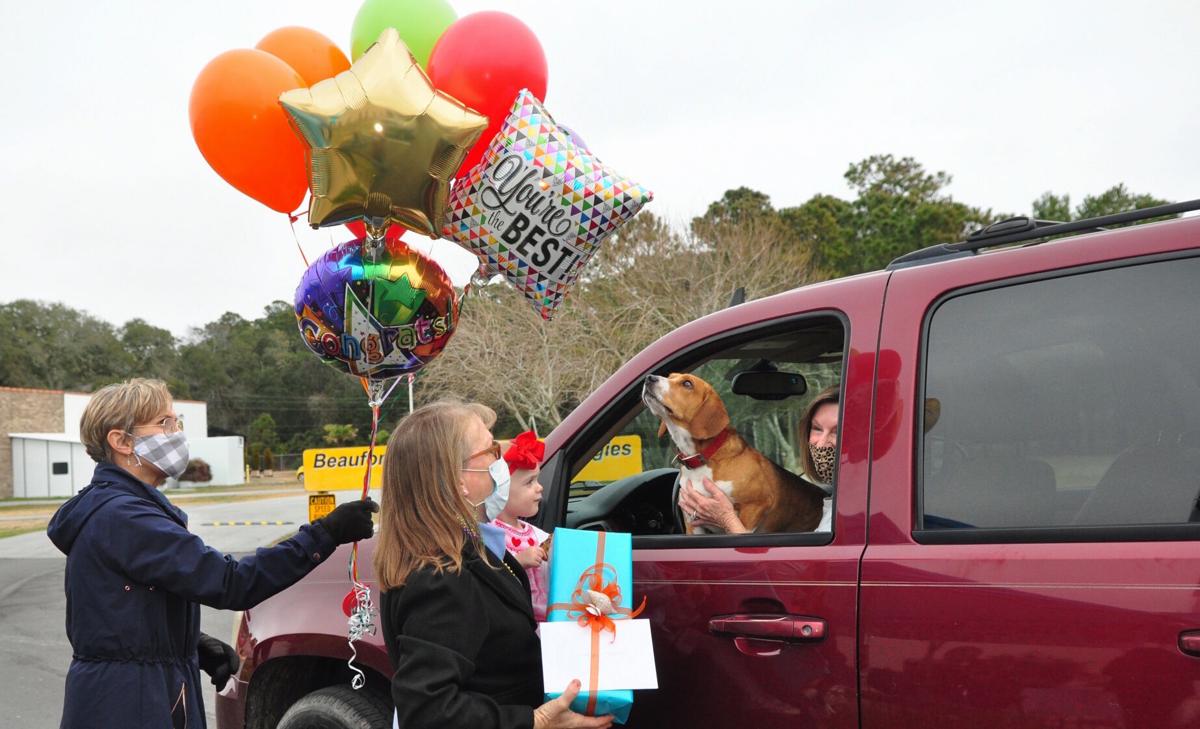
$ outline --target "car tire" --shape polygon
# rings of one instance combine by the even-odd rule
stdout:
[[[378,697],[365,690],[356,691],[348,686],[331,686],[309,693],[291,706],[281,719],[277,729],[392,729],[391,710]]]

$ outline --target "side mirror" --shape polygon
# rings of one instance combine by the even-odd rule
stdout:
[[[775,371],[745,371],[734,376],[731,383],[731,389],[733,393],[746,396],[758,400],[782,400],[790,397],[802,395],[807,392],[807,382],[802,374]]]

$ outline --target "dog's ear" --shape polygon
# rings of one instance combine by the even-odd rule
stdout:
[[[668,429],[665,420],[661,420],[657,435],[657,437],[661,439],[666,434]]]
[[[721,399],[712,388],[707,388],[703,399],[689,423],[689,430],[693,438],[700,440],[714,438],[729,425],[729,416]]]

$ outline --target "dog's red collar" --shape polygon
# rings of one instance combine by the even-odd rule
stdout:
[[[705,465],[715,453],[725,442],[731,434],[731,430],[727,428],[723,430],[715,437],[711,441],[708,446],[704,448],[698,453],[686,456],[682,454],[677,454],[675,460],[685,467],[695,469]]]

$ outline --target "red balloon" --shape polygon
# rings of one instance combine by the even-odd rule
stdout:
[[[501,127],[520,91],[527,88],[538,100],[544,100],[547,86],[547,61],[541,45],[532,31],[518,19],[506,13],[495,11],[483,11],[464,16],[449,26],[436,43],[430,56],[427,71],[436,88],[448,94],[489,119],[489,125],[460,168],[459,173],[466,174],[480,159]]]
[[[362,239],[366,237],[366,228],[364,223],[360,220],[354,220],[346,223],[346,226],[354,235],[356,239]],[[400,239],[406,231],[406,228],[396,224],[391,224],[385,235],[386,242],[392,242]]]
[[[358,606],[356,590],[352,587],[344,597],[342,603],[342,609],[346,616],[350,617],[353,612]],[[362,583],[370,590],[370,583]]]

